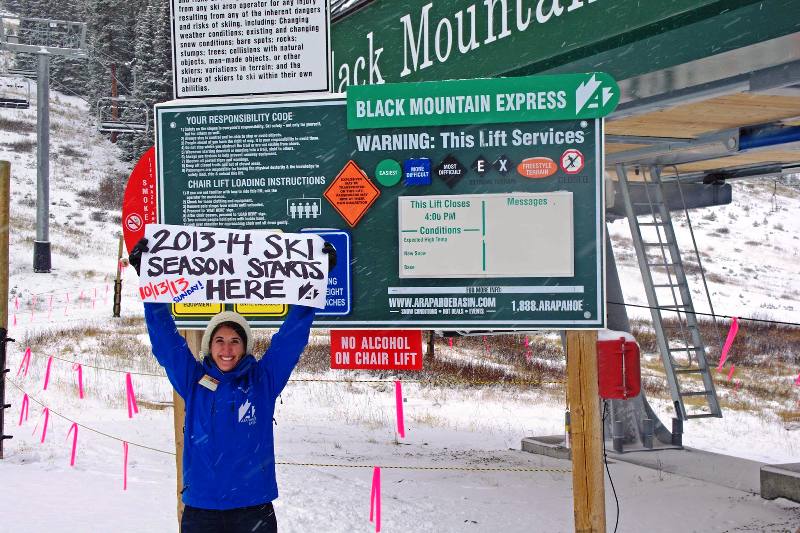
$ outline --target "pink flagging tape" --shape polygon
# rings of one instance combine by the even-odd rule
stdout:
[[[529,337],[527,336],[525,336],[524,343],[525,347],[528,348],[529,346]]]
[[[27,346],[17,372],[16,376],[19,377],[21,373],[23,378],[27,376],[28,371],[30,363],[31,355],[31,348]]]
[[[45,407],[44,407],[42,411],[42,412],[44,419],[41,439],[39,443],[44,443],[46,437],[49,419],[49,408]]]
[[[453,338],[451,337],[449,338],[448,339],[448,343],[450,348],[454,347],[453,346]]]
[[[123,490],[127,490],[127,483],[128,475],[127,477],[128,463],[128,457],[129,447],[127,442],[123,441],[123,453],[124,457],[123,472]]]
[[[738,319],[735,317],[733,317],[729,331],[725,342],[723,346],[717,370],[721,372],[724,365],[728,355],[728,353],[734,340],[739,328],[738,323]]]
[[[401,438],[405,438],[404,419],[403,408],[402,384],[398,379],[395,382],[396,403],[397,425],[397,432]]]
[[[68,439],[71,433],[73,436],[72,446],[71,453],[70,466],[74,466],[75,462],[77,444],[78,432],[78,427],[77,422],[74,422],[68,432],[67,437]]]
[[[795,380],[794,384],[798,386],[800,386],[800,374],[798,374],[797,378]]]
[[[134,413],[138,414],[138,407],[136,401],[130,373],[126,373],[126,401],[128,410],[128,414],[129,418],[132,418]]]
[[[735,364],[732,364],[727,376],[727,381],[730,381],[732,378],[734,374],[735,370]]]
[[[29,404],[29,399],[27,394],[24,394],[21,404],[20,416],[18,425],[21,426],[24,418],[25,422],[28,420]]]
[[[17,296],[15,296],[14,302],[15,310],[18,311],[20,306],[19,305],[19,300]]]
[[[374,467],[371,492],[370,501],[370,522],[375,522],[376,526],[376,532],[380,532],[381,516],[381,503],[380,480],[380,467]]]
[[[77,371],[79,398],[82,399],[84,398],[84,392],[82,374],[82,367],[80,363],[73,363],[73,370]]]
[[[52,363],[53,361],[53,357],[49,355],[48,361],[46,366],[46,370],[43,387],[43,390],[47,390],[48,385],[50,376]]]

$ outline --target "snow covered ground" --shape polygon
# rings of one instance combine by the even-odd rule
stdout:
[[[10,335],[20,341],[9,348],[10,379],[32,395],[28,419],[18,426],[22,393],[12,385],[8,387],[6,428],[15,438],[5,442],[5,459],[0,462],[0,478],[7,489],[0,501],[0,532],[176,531],[174,440],[171,408],[159,404],[171,400],[171,388],[147,352],[133,272],[125,272],[122,319],[111,319],[110,286],[116,268],[119,216],[80,196],[81,191],[96,189],[103,178],[127,175],[129,166],[116,160],[113,146],[92,131],[83,101],[54,92],[52,96],[51,231],[54,270],[49,274],[32,273],[32,244],[35,233],[35,111],[0,110],[0,158],[12,163]],[[524,390],[492,386],[461,388],[426,387],[408,382],[404,387],[407,438],[395,437],[394,391],[390,384],[292,382],[278,405],[276,433],[279,462],[352,466],[278,466],[281,498],[275,503],[282,531],[370,531],[369,499],[373,465],[382,465],[382,531],[573,531],[570,463],[520,452],[520,438],[563,431],[563,390]],[[779,196],[774,210],[770,189],[756,181],[753,185],[735,183],[733,205],[693,214],[699,246],[711,256],[703,264],[716,275],[711,287],[717,313],[800,321],[800,292],[796,279],[800,224],[798,196]],[[623,463],[610,464],[621,505],[620,531],[792,531],[800,525],[800,507],[784,500],[766,501],[750,494]],[[800,434],[761,412],[734,411],[720,419],[687,423],[684,440],[687,445],[773,463],[798,461]],[[634,258],[618,254],[627,302],[644,303]],[[140,372],[132,377],[141,411],[129,420],[125,402],[124,371]],[[27,377],[16,376],[28,339],[53,348],[33,352]],[[71,440],[66,437],[73,420],[80,423],[75,467],[69,467]],[[77,399],[76,369],[62,359],[81,362],[86,398]],[[41,444],[42,409],[37,400],[52,409],[46,438]],[[129,441],[128,490],[123,492],[123,441]],[[627,225],[619,221],[610,227],[616,242],[624,242]],[[321,374],[296,374],[294,378],[332,378],[353,375],[332,371]],[[455,359],[473,356],[456,346],[440,352]],[[42,391],[47,357],[54,356],[48,390]],[[608,524],[614,523],[613,497],[607,484]],[[487,471],[468,468],[514,468],[526,471]],[[117,370],[95,370],[90,365]]]

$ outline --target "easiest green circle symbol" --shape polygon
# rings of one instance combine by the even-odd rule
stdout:
[[[385,159],[378,163],[375,172],[376,178],[380,184],[386,187],[390,187],[399,183],[402,176],[402,170],[400,164],[396,161],[392,159]]]

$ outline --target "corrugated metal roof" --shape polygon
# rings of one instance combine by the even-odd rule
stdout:
[[[331,21],[335,22],[340,19],[359,9],[365,5],[373,1],[374,0],[330,0]]]

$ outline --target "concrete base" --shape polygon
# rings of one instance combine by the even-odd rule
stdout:
[[[769,486],[766,498],[782,497],[800,502],[800,464],[770,466],[755,461],[686,447],[680,448],[665,445],[651,449],[626,446],[624,453],[615,453],[611,446],[611,441],[607,441],[606,446],[609,462],[616,461],[628,463],[684,477],[703,481],[753,494],[760,494],[764,485],[764,477],[767,476]],[[522,450],[528,452],[571,461],[571,449],[564,447],[564,435],[530,437],[522,439]]]
[[[800,463],[788,463],[790,464],[768,465],[762,466],[760,473],[760,488],[762,498],[769,499],[773,499],[781,497],[800,503]]]
[[[565,439],[564,435],[551,435],[549,436],[528,437],[522,439],[522,451],[538,454],[560,459],[571,460],[571,449],[565,446]]]
[[[522,439],[522,451],[543,455],[560,459],[571,460],[571,449],[565,446],[565,437],[562,435],[551,435],[547,436],[541,436],[527,437]],[[682,449],[682,447],[666,445],[654,440],[654,448],[646,448],[639,444],[635,443],[625,445],[623,453],[649,451]],[[609,457],[619,455],[614,453],[612,441],[607,439],[606,444],[607,453]]]
[[[764,463],[687,447],[681,449],[654,450],[647,453],[630,453],[616,454],[609,450],[608,457],[621,462],[626,462],[649,468],[754,494],[760,494],[760,470]]]

